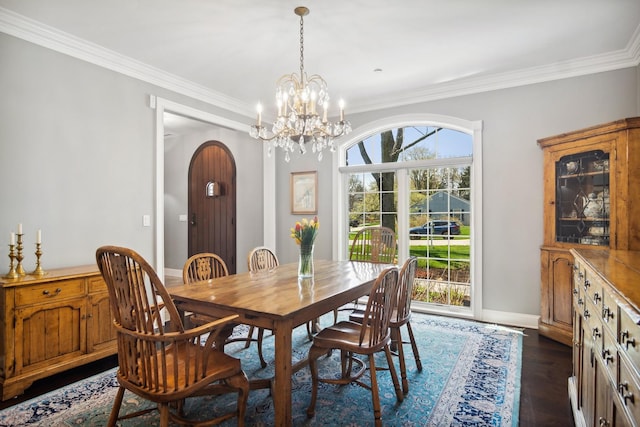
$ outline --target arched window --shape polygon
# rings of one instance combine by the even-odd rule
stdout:
[[[364,130],[341,145],[338,168],[341,186],[337,196],[339,237],[339,258],[347,258],[351,237],[360,227],[381,225],[396,230],[398,245],[398,264],[411,255],[418,257],[418,266],[414,290],[414,304],[429,311],[449,311],[475,318],[473,300],[479,296],[479,287],[473,272],[478,262],[479,222],[477,218],[479,203],[476,196],[479,186],[479,165],[480,122],[463,122],[453,119],[428,120],[428,119],[374,125],[369,133]]]

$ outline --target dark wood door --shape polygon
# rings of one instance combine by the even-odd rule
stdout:
[[[218,141],[209,141],[204,143],[197,149],[192,158],[189,169],[188,209],[189,221],[189,256],[203,252],[211,252],[220,256],[226,263],[230,274],[236,273],[236,170],[234,158],[226,146]]]

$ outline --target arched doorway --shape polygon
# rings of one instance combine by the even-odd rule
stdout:
[[[188,255],[204,252],[211,252],[220,256],[225,262],[231,275],[236,273],[236,168],[233,156],[227,147],[219,141],[207,141],[196,150],[189,165],[188,182],[188,216],[189,220],[188,243]]]

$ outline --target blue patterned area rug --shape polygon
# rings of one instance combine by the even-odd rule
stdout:
[[[415,313],[412,322],[423,366],[422,373],[416,370],[410,346],[405,347],[410,391],[402,403],[397,403],[389,371],[378,372],[383,424],[387,426],[517,426],[519,411],[522,341],[522,331],[496,325]],[[0,426],[105,426],[117,388],[114,369],[1,411]],[[373,415],[370,392],[355,385],[341,386],[320,384],[315,418],[307,419],[306,411],[310,398],[310,375],[307,367],[295,373],[293,380],[293,421],[296,426],[338,425],[343,426],[373,426]],[[225,350],[242,360],[242,367],[250,378],[265,378],[273,375],[273,338],[267,337],[264,343],[264,355],[270,365],[261,370],[254,345],[246,350],[241,343],[230,344]],[[272,400],[267,390],[255,390],[250,393],[245,422],[249,426],[273,426],[273,409]],[[197,414],[225,411],[235,404],[235,395],[190,399],[186,411]],[[294,359],[305,358],[309,345],[305,328],[300,326],[294,333]],[[145,416],[120,422],[122,426],[158,426],[158,413],[154,411]],[[127,391],[120,414],[137,410],[150,404]],[[338,351],[328,359],[321,357],[319,365],[322,375],[339,372]],[[380,353],[379,366],[386,366],[384,355]],[[328,318],[321,321],[324,325],[332,319]],[[236,425],[234,420],[223,425]]]

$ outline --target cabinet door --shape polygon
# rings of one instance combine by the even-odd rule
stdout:
[[[573,274],[573,257],[567,250],[550,250],[542,249],[541,254],[542,269],[541,274],[541,313],[540,326],[542,334],[570,345],[572,340],[572,316]]]
[[[580,389],[580,408],[584,417],[587,426],[594,426],[595,391],[594,387],[595,383],[595,355],[594,342],[591,338],[592,334],[589,318],[583,317],[582,327],[583,345],[582,357],[580,369],[581,374]]]
[[[613,386],[609,384],[608,378],[604,369],[598,361],[595,365],[595,389],[594,420],[597,426],[612,426],[612,406],[613,404],[611,395]]]
[[[32,369],[36,369],[86,353],[86,302],[84,298],[62,300],[55,303],[36,305],[16,310],[16,374]]]
[[[574,309],[574,321],[573,325],[574,331],[572,360],[573,376],[576,380],[576,390],[577,396],[576,401],[579,407],[582,400],[582,383],[584,380],[584,376],[582,370],[582,363],[584,355],[584,340],[582,318],[582,310],[584,306],[583,300],[578,295]]]
[[[544,244],[562,247],[573,247],[583,245],[610,247],[615,236],[615,222],[610,220],[615,218],[615,175],[610,173],[616,168],[615,159],[611,154],[615,146],[615,138],[605,135],[571,146],[545,153],[545,174],[544,191],[545,195],[544,216]]]
[[[109,344],[115,342],[116,336],[115,328],[113,326],[113,317],[111,311],[108,293],[104,292],[103,293],[93,294],[89,296],[89,310],[87,326],[87,332],[88,338],[87,347],[87,351],[90,352],[97,350],[102,345]]]

